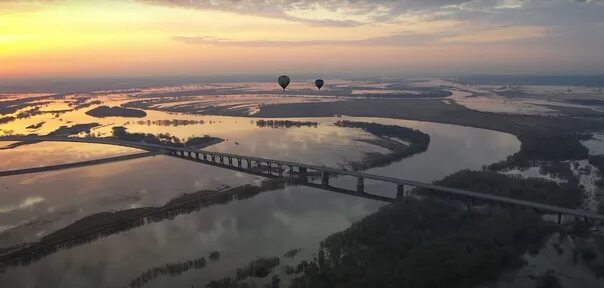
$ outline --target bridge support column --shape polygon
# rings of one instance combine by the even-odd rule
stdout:
[[[298,175],[301,181],[306,182],[307,180],[307,168],[303,167],[298,167],[299,173],[299,175]]]
[[[233,161],[232,163],[232,157],[228,157],[228,165],[231,166],[232,166]]]
[[[246,162],[247,160],[247,169],[251,169],[252,167],[252,165],[251,160],[247,159]]]
[[[357,180],[357,192],[362,193],[364,193],[364,178],[362,177],[358,177]]]
[[[558,225],[562,224],[562,217],[561,213],[558,213],[557,218],[557,223]]]
[[[277,169],[278,167],[278,173],[281,178],[283,175],[283,173],[282,164],[278,164],[277,167],[278,165]]]
[[[290,165],[288,165],[288,176],[291,178],[293,178],[295,174],[294,173],[294,167]]]
[[[405,185],[403,184],[399,184],[397,185],[397,189],[396,198],[399,199],[404,198],[406,196],[405,191]]]
[[[212,161],[214,163],[216,163],[217,156],[215,155],[211,155]]]
[[[238,168],[242,168],[242,159],[241,158],[237,158]]]
[[[322,185],[325,186],[329,186],[329,173],[325,171],[323,171],[322,174]]]

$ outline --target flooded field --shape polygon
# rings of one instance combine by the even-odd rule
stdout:
[[[427,150],[363,172],[424,182],[436,181],[460,170],[481,170],[484,166],[503,160],[520,150],[520,142],[516,136],[496,131],[440,123],[384,118],[354,117],[345,115],[305,118],[270,118],[254,117],[255,113],[267,105],[349,101],[355,97],[402,97],[406,99],[440,99],[448,105],[459,104],[475,110],[527,114],[554,113],[543,102],[515,101],[499,96],[475,96],[486,91],[464,86],[448,87],[451,96],[435,96],[434,90],[418,90],[423,84],[402,87],[395,83],[341,81],[327,87],[323,94],[307,91],[312,87],[304,82],[295,83],[287,96],[271,85],[250,83],[186,85],[50,97],[46,95],[23,96],[13,95],[13,102],[29,98],[30,104],[3,116],[15,118],[0,125],[1,135],[56,135],[74,137],[115,137],[115,127],[124,127],[126,132],[168,136],[183,143],[192,138],[208,136],[222,139],[203,150],[275,159],[350,170],[354,162],[362,161],[370,156],[387,154],[391,151],[379,141],[384,139],[364,130],[334,125],[339,121],[353,121],[410,128],[430,135]],[[284,271],[285,267],[313,259],[322,240],[381,208],[387,203],[293,184],[286,184],[246,196],[234,195],[192,210],[177,211],[156,221],[144,222],[117,232],[106,233],[92,239],[53,251],[25,265],[8,267],[0,276],[0,282],[12,287],[45,285],[68,287],[139,287],[135,279],[150,269],[176,263],[191,263],[216,251],[220,252],[220,260],[194,266],[178,273],[159,273],[144,287],[164,287],[168,285],[202,287],[210,281],[235,276],[239,268],[260,257],[280,257],[280,263],[270,275],[278,275],[286,284],[293,276]],[[161,207],[191,193],[229,194],[232,188],[249,184],[262,188],[267,178],[160,155],[145,158],[87,167],[0,178],[0,250],[33,242],[80,221],[111,214],[130,213]],[[39,143],[18,146],[11,142],[0,142],[0,170],[20,169],[139,153],[137,149],[97,144]],[[127,107],[144,111],[144,116],[95,117],[86,112],[101,106]],[[367,180],[365,192],[394,198],[396,186]],[[585,206],[594,209],[596,191],[594,171],[580,179],[590,194]],[[511,170],[506,173],[528,177],[543,177],[561,183],[560,179],[541,174],[537,166],[524,170]],[[336,187],[355,189],[356,179],[351,177],[335,177],[329,182]],[[600,153],[601,135],[584,143],[592,153]],[[258,286],[270,283],[271,277],[249,279]],[[290,249],[301,249],[294,257],[282,257]],[[576,166],[581,172],[588,165],[585,161]],[[450,81],[435,86],[453,86]],[[408,147],[408,142],[395,140]]]
[[[323,238],[349,226],[354,222],[375,211],[386,203],[291,184],[282,188],[263,192],[250,198],[229,201],[147,224],[70,248],[59,250],[23,267],[11,267],[0,275],[0,281],[11,286],[39,286],[43,283],[53,286],[74,287],[125,287],[148,268],[205,257],[213,251],[220,251],[220,260],[183,274],[159,277],[144,286],[161,288],[167,285],[194,286],[212,280],[234,275],[236,269],[259,257],[281,257],[282,263],[275,273],[285,280],[291,277],[281,271],[285,265],[311,259]],[[415,121],[352,117],[290,118],[282,120],[316,123],[310,126],[288,127],[258,125],[261,118],[197,115],[150,110],[141,118],[104,117],[98,118],[87,115],[86,111],[100,105],[118,106],[126,102],[125,95],[94,97],[101,102],[82,109],[42,114],[14,121],[0,126],[5,134],[48,134],[63,126],[91,123],[99,125],[73,136],[111,137],[113,126],[124,126],[128,132],[159,134],[166,133],[181,139],[206,135],[223,138],[224,142],[205,148],[209,150],[334,167],[347,168],[350,162],[362,160],[368,153],[386,153],[387,149],[370,143],[376,136],[359,129],[338,127],[333,124],[341,120],[369,122],[413,128],[428,134],[431,140],[427,151],[379,168],[369,169],[370,173],[423,181],[434,181],[461,169],[479,169],[484,165],[501,160],[519,150],[519,140],[514,136],[499,132],[452,125]],[[260,185],[264,178],[164,156],[154,157],[74,169],[0,178],[0,247],[8,247],[37,240],[78,220],[98,213],[161,206],[184,194],[205,190],[217,191],[246,184]],[[3,170],[70,162],[133,153],[138,150],[102,145],[59,143],[38,143],[0,151],[8,160],[1,163]],[[367,182],[367,190],[377,194],[391,195],[395,188]],[[47,111],[59,111],[71,106],[63,98],[44,104]],[[334,185],[352,186],[355,179],[334,178]],[[303,250],[292,259],[281,256],[286,252],[294,248]],[[258,284],[270,281],[270,277],[258,280]],[[34,279],[24,276],[31,273],[39,275]],[[13,143],[3,142],[4,147]]]

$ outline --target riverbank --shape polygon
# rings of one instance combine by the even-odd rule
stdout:
[[[260,186],[246,185],[220,190],[204,190],[193,193],[184,194],[171,200],[161,207],[146,207],[110,212],[103,212],[85,217],[32,243],[23,243],[13,247],[0,248],[0,273],[10,266],[17,265],[27,265],[59,250],[86,244],[99,238],[125,231],[150,223],[173,219],[178,215],[195,212],[204,207],[227,203],[239,199],[244,199],[252,197],[260,193],[283,188],[287,182],[282,179],[272,179],[262,182]]]

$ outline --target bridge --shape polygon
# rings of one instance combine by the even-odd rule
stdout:
[[[7,136],[0,137],[0,141],[37,142],[70,142],[115,145],[140,149],[228,169],[271,178],[275,177],[286,178],[301,184],[338,192],[343,192],[361,197],[390,202],[405,196],[405,186],[416,187],[447,194],[485,201],[508,205],[533,209],[548,213],[556,214],[560,224],[563,215],[584,218],[604,222],[604,215],[525,200],[476,192],[415,181],[326,167],[271,159],[193,149],[182,147],[175,147],[164,145],[131,142],[108,138],[89,138],[67,137],[37,136]],[[396,198],[386,197],[365,192],[365,181],[368,179],[394,184],[396,188]],[[330,179],[339,176],[350,176],[356,178],[356,192],[330,186]],[[311,176],[321,178],[321,184],[315,184],[308,180]]]

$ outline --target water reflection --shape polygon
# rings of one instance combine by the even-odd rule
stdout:
[[[181,262],[207,255],[213,251],[221,251],[221,260],[200,270],[193,270],[176,277],[159,277],[147,287],[188,287],[235,274],[235,269],[258,257],[279,256],[293,248],[301,248],[302,252],[294,259],[283,259],[283,265],[296,264],[301,260],[311,258],[322,238],[346,228],[352,223],[381,207],[384,203],[302,186],[289,186],[268,193],[261,193],[251,198],[205,208],[190,214],[177,214],[169,221],[154,222],[102,238],[84,245],[58,251],[26,267],[10,268],[0,276],[0,282],[10,287],[123,287],[146,270],[165,263]],[[44,134],[45,130],[67,122],[80,123],[100,122],[101,126],[93,130],[94,135],[107,135],[113,126],[126,125],[130,132],[169,133],[180,138],[209,135],[226,139],[223,143],[206,148],[213,151],[225,152],[336,167],[350,161],[361,160],[366,152],[385,152],[382,148],[356,140],[372,138],[370,134],[358,130],[332,126],[335,121],[343,119],[397,125],[417,129],[430,135],[431,141],[427,151],[382,168],[369,169],[369,173],[426,181],[436,180],[461,169],[479,169],[484,165],[501,160],[519,150],[519,143],[515,136],[492,131],[443,124],[376,118],[336,118],[288,119],[294,121],[318,121],[317,127],[275,128],[258,127],[254,118],[198,116],[151,111],[141,124],[118,118],[93,119],[80,111],[71,111],[49,120],[47,114],[15,122],[1,128],[22,131],[29,125],[46,121],[37,133]],[[201,190],[214,190],[262,181],[260,177],[163,156],[84,168],[29,175],[0,178],[0,228],[0,248],[38,240],[85,217],[99,213],[145,207],[158,207],[183,194]],[[198,124],[171,126],[147,125],[147,121],[167,120],[198,121]],[[366,191],[394,193],[396,187],[388,187],[367,180]],[[355,189],[356,178],[340,177],[332,180],[334,186]],[[15,149],[10,157],[27,159]],[[51,149],[49,155],[61,155],[63,149]],[[104,105],[116,106],[120,103],[104,99]],[[35,149],[35,144],[17,149]],[[18,164],[30,166],[36,161]],[[288,276],[281,275],[285,283]]]
[[[55,142],[49,142],[47,143],[39,143],[21,146],[12,149],[0,150],[0,170],[10,170],[44,166],[67,163],[98,159],[122,155],[133,154],[143,152],[140,150],[131,148],[108,145],[96,144],[65,143]],[[10,145],[12,143],[6,142],[0,142],[0,148]]]
[[[255,182],[258,177],[163,156],[151,157],[78,169],[73,169],[19,176],[0,177],[0,204],[9,207],[18,206],[28,198],[42,197],[46,200],[26,208],[0,214],[0,226],[7,227],[0,234],[0,247],[12,246],[24,242],[30,242],[66,226],[83,217],[100,212],[161,205],[182,194],[205,189],[211,190],[222,189],[225,185],[236,186]]]
[[[92,287],[123,287],[134,277],[159,263],[177,262],[208,254],[214,250],[221,251],[221,260],[215,264],[177,278],[159,278],[148,287],[164,287],[168,285],[187,287],[235,273],[234,269],[261,255],[282,254],[294,247],[303,248],[302,257],[310,257],[316,243],[329,234],[344,229],[356,220],[378,208],[381,203],[312,189],[288,186],[284,189],[268,193],[263,193],[249,199],[233,202],[228,205],[208,207],[196,213],[177,216],[173,221],[154,223],[96,241],[89,244],[53,254],[27,267],[14,268],[0,275],[0,280],[10,286],[22,283],[33,272],[37,277],[26,280],[34,287],[52,286],[75,287],[81,286]]]

